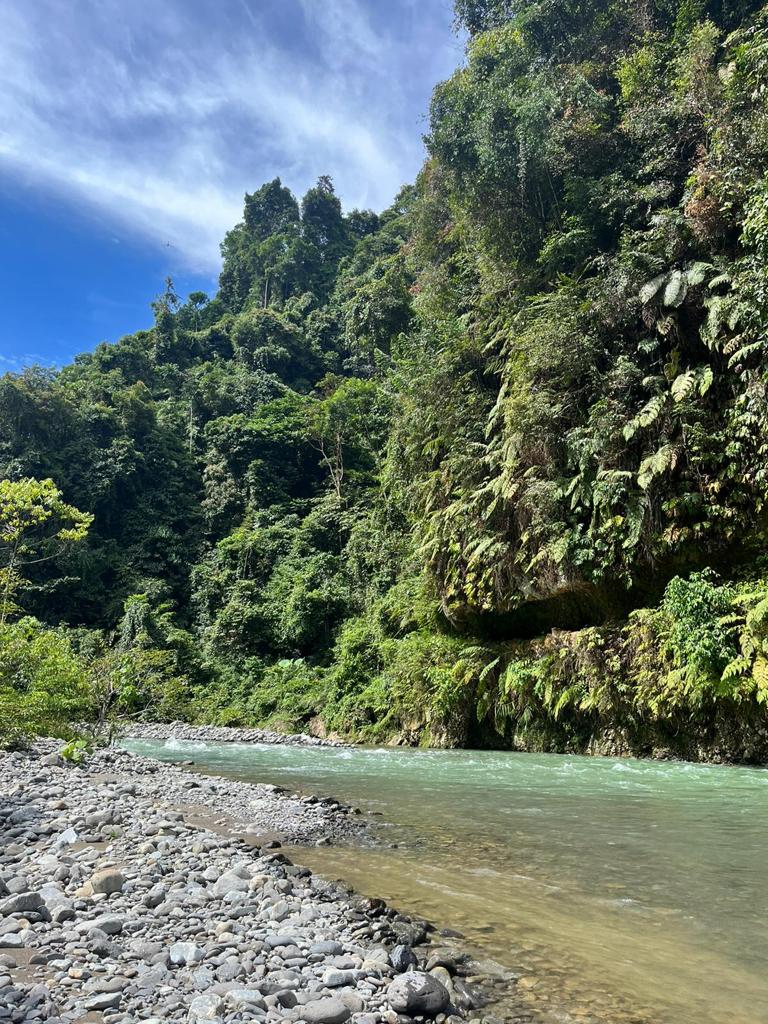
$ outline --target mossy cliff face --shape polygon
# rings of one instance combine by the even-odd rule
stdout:
[[[498,747],[510,749],[754,762],[768,762],[768,583],[762,578],[747,579],[736,585],[721,582],[710,570],[670,581],[657,608],[637,610],[622,622],[572,631],[554,629],[542,637],[508,642],[470,642],[424,630],[410,636],[411,655],[406,666],[400,662],[405,644],[393,647],[390,663],[384,654],[381,674],[347,705],[354,712],[340,722],[360,738],[417,745]],[[388,694],[388,711],[382,715],[374,697]],[[339,722],[338,704],[330,703],[327,713]]]

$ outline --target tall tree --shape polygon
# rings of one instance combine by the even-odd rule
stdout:
[[[309,247],[309,286],[321,303],[329,297],[339,263],[351,248],[349,235],[340,204],[330,176],[321,176],[316,185],[307,192],[301,202],[302,237]]]

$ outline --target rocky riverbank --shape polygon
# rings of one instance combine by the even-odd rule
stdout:
[[[481,980],[468,957],[423,922],[402,916],[379,901],[361,899],[293,864],[280,852],[275,833],[294,843],[330,842],[362,828],[352,811],[335,802],[287,796],[276,788],[204,777],[122,751],[100,750],[79,767],[64,765],[51,744],[42,743],[33,752],[0,754],[0,1021],[73,1024],[84,1020],[111,1024],[253,1020],[273,1024],[408,1024],[409,1020],[434,1019],[439,1024],[481,1019],[477,1009],[485,1000]]]
[[[140,739],[165,740],[173,739],[203,742],[280,744],[298,746],[332,747],[336,748],[350,746],[344,741],[322,738],[303,733],[289,734],[254,728],[229,727],[209,725],[191,725],[183,722],[157,723],[125,722],[120,725],[119,731],[123,736]]]

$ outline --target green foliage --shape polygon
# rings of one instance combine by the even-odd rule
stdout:
[[[25,617],[16,622],[0,625],[0,746],[19,744],[37,734],[71,737],[73,726],[87,709],[89,700],[87,674],[64,631],[47,629],[35,619]]]
[[[748,580],[737,585],[720,584],[710,570],[671,580],[658,607],[636,610],[624,624],[568,631],[554,630],[536,640],[477,644],[423,630],[393,641],[357,626],[363,651],[378,653],[357,665],[342,645],[334,674],[346,664],[359,681],[360,690],[349,689],[353,699],[339,702],[339,727],[373,739],[394,731],[413,740],[463,745],[477,741],[546,750],[565,749],[584,751],[612,736],[612,750],[648,754],[654,745],[673,746],[689,757],[725,708],[736,726],[739,714],[746,720],[767,700],[768,593],[764,579]]]
[[[686,580],[676,577],[667,586],[661,608],[671,621],[667,641],[675,665],[691,686],[702,686],[720,678],[726,666],[735,654],[732,641],[723,630],[719,620],[730,611],[733,600],[733,592],[728,586],[719,586],[711,570],[693,574]]]
[[[147,594],[135,594],[126,600],[122,619],[117,627],[113,645],[102,645],[92,652],[89,667],[92,697],[97,709],[98,721],[103,724],[113,716],[139,715],[171,720],[184,713],[189,682],[185,674],[185,661],[189,661],[187,638],[183,632],[175,628],[170,607],[166,604],[154,605]]]
[[[621,729],[700,726],[717,702],[746,714],[765,699],[768,678],[763,585],[720,582],[702,566],[748,563],[765,548],[768,489],[768,91],[768,15],[762,4],[675,0],[636,5],[610,0],[456,0],[456,22],[468,35],[466,62],[433,93],[425,168],[384,213],[345,211],[326,176],[298,200],[277,178],[245,196],[242,220],[224,237],[219,294],[179,296],[170,278],[153,304],[154,326],[80,357],[60,372],[33,369],[0,380],[0,628],[25,608],[53,629],[69,624],[71,664],[89,687],[88,714],[100,723],[120,714],[304,726],[319,715],[328,727],[377,740],[398,732],[410,740],[583,745],[601,724]]]
[[[264,726],[287,732],[302,731],[324,706],[326,687],[322,671],[300,658],[286,658],[267,664],[255,657],[241,662],[235,674],[225,665],[220,666],[214,681],[196,690],[190,710],[193,721],[232,726]]]
[[[133,716],[139,713],[144,717],[173,721],[186,713],[187,679],[179,673],[177,660],[174,653],[166,650],[137,648],[129,652],[111,651],[91,667],[92,692],[99,714],[99,723],[103,724],[113,717]]]
[[[468,711],[460,683],[451,669],[451,655],[455,657],[461,646],[460,640],[422,628],[396,637],[386,635],[380,622],[370,616],[349,622],[340,635],[335,654],[335,663],[328,675],[329,687],[322,716],[333,729],[374,741],[395,732],[402,733],[412,741],[428,744],[452,745],[463,733],[463,723]]]
[[[722,682],[729,687],[732,696],[742,700],[753,698],[759,705],[768,702],[768,587],[764,579],[757,579],[740,588],[732,601],[733,608],[730,615],[724,616],[720,621],[721,627],[726,628],[738,651],[723,670]]]
[[[80,739],[68,741],[60,750],[61,757],[67,762],[76,765],[80,765],[84,763],[92,749],[90,744],[86,740]]]
[[[321,674],[301,659],[281,659],[271,665],[267,666],[248,694],[245,708],[249,722],[265,724],[273,728],[288,732],[300,731],[323,705],[323,686]]]
[[[764,137],[767,97],[756,84],[767,34],[763,14],[723,42],[723,32],[748,13],[692,4],[640,12],[612,2],[563,4],[460,4],[456,10],[471,33],[467,65],[436,90],[432,109],[429,164],[422,182],[417,236],[416,317],[422,327],[404,393],[405,418],[398,423],[422,554],[436,577],[445,608],[456,623],[477,612],[504,613],[524,603],[590,587],[632,587],[677,560],[684,566],[749,538],[758,548],[764,536],[766,410],[765,329],[765,264],[761,246],[761,185],[768,168],[750,136]]]
[[[9,615],[18,610],[13,600],[22,583],[21,569],[56,557],[69,545],[83,540],[93,520],[92,516],[64,503],[60,491],[50,478],[40,481],[30,478],[16,480],[0,479],[0,597],[0,626],[4,625]]]

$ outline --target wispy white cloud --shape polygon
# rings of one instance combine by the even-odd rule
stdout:
[[[389,0],[175,0],[158,5],[148,0],[83,0],[71,5],[55,0],[0,0],[4,31],[0,36],[0,172],[97,209],[105,217],[162,245],[170,241],[189,267],[209,272],[217,266],[220,237],[240,217],[243,192],[276,175],[300,193],[321,173],[331,173],[346,205],[383,207],[415,172],[421,160],[420,121],[432,83],[449,72],[459,58],[459,46],[450,33],[450,0]]]
[[[0,354],[0,374],[7,372],[17,372],[22,370],[26,367],[35,366],[52,367],[54,364],[52,360],[37,353],[24,353],[17,356],[9,357]]]

